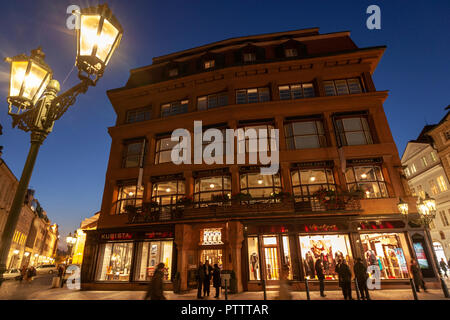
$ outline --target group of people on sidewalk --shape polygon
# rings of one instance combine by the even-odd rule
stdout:
[[[24,265],[20,270],[20,277],[19,279],[21,283],[24,280],[29,283],[33,280],[36,275],[36,269],[32,266],[28,267]]]
[[[197,298],[202,299],[205,297],[210,295],[210,291],[211,277],[213,281],[213,286],[216,290],[215,298],[219,298],[221,285],[221,272],[218,264],[214,264],[214,267],[211,267],[208,260],[206,260],[204,265],[201,261],[197,270]],[[202,294],[202,287],[203,289],[203,297]]]

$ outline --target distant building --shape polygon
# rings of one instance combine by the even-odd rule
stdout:
[[[72,253],[72,263],[81,265],[82,264],[84,249],[86,238],[86,232],[84,231],[91,230],[96,230],[99,216],[101,212],[97,212],[94,216],[84,219],[81,223],[79,228],[76,233],[76,238],[77,240],[73,248]]]
[[[435,126],[425,126],[418,138],[408,142],[402,157],[402,164],[404,167],[404,172],[409,184],[412,195],[417,197],[425,198],[426,193],[436,200],[436,205],[437,213],[436,217],[430,226],[431,230],[431,235],[435,252],[439,261],[443,258],[447,262],[450,255],[450,184],[442,162],[437,152],[433,147],[433,139],[426,133]]]
[[[18,181],[15,176],[7,165],[4,160],[0,158],[0,240],[3,233],[9,212],[15,193],[15,191],[18,185]]]

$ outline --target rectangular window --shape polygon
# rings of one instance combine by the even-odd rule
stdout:
[[[249,280],[260,280],[260,262],[258,244],[258,237],[254,236],[252,237],[248,237],[247,241],[248,241],[249,266]]]
[[[408,167],[406,167],[404,173],[405,171],[405,174],[407,177],[410,176],[410,172]]]
[[[445,211],[441,211],[439,212],[440,214],[441,220],[443,225],[445,226],[449,226],[449,224]]]
[[[421,158],[421,161],[424,168],[426,167],[428,163],[427,164],[427,160],[425,156]]]
[[[365,198],[387,198],[388,194],[384,178],[382,172],[381,166],[370,165],[368,166],[355,166],[347,168],[345,174],[348,190],[352,192],[360,189],[363,193]]]
[[[155,158],[155,164],[165,163],[170,162],[172,161],[171,156],[172,149],[174,149],[179,143],[179,141],[172,141],[170,136],[166,138],[163,138],[157,139],[156,143]],[[183,150],[179,149],[178,151],[180,152]]]
[[[210,109],[223,106],[228,105],[228,93],[226,92],[220,92],[222,93],[213,94],[205,96],[198,97],[197,100],[197,110],[203,110]]]
[[[286,49],[285,50],[285,56],[288,57],[295,57],[299,54],[298,53],[297,49],[293,48],[288,48]]]
[[[205,61],[204,64],[204,69],[207,69],[214,68],[215,64],[215,60],[207,60],[209,61]]]
[[[435,181],[434,180],[430,180],[429,183],[430,188],[432,195],[437,195],[439,193],[438,188]]]
[[[161,105],[161,117],[166,117],[174,115],[179,114],[187,113],[188,111],[189,100],[180,100],[182,101],[177,101]]]
[[[415,163],[411,164],[411,174],[413,174],[417,172],[415,164],[413,164]]]
[[[163,280],[167,281],[171,280],[172,268],[172,261],[173,241],[146,241],[138,244],[138,247],[135,273],[134,278],[135,281],[150,281],[154,274],[156,267],[159,263],[164,263],[164,276]]]
[[[126,122],[127,123],[131,123],[145,121],[150,120],[151,116],[151,108],[146,107],[148,108],[143,108],[135,109],[127,111]]]
[[[115,214],[122,214],[126,213],[126,207],[128,206],[141,207],[142,205],[143,190],[137,186],[137,180],[131,180],[118,183],[118,192],[116,205],[116,209]]]
[[[97,272],[96,281],[108,281],[129,282],[129,279],[131,264],[133,249],[133,243],[118,242],[114,243],[107,243],[100,246],[99,262],[97,268]]]
[[[436,162],[437,161],[437,157],[435,152],[433,150],[430,154],[430,156],[433,162]]]
[[[137,167],[140,165],[141,161],[142,158],[145,157],[146,146],[145,139],[142,139],[138,140],[126,141],[124,146],[124,150],[122,167],[125,168]]]
[[[271,125],[255,125],[253,126],[248,126],[238,129],[243,129],[244,133],[243,135],[241,131],[238,131],[237,144],[237,154],[247,153],[253,153],[261,151],[267,151],[269,150],[274,151],[272,145],[276,146],[276,140],[274,135],[272,135],[272,130],[275,127]],[[267,133],[266,134],[267,139],[265,145],[263,140],[259,138],[260,134],[260,130]],[[254,130],[256,134],[254,137],[251,133]],[[245,150],[243,150],[244,145],[243,142],[245,139]]]
[[[352,117],[340,117],[335,119],[336,127],[338,135],[340,141],[343,146],[362,145],[373,144],[373,141],[367,118],[366,116],[356,116]]]
[[[327,146],[325,134],[322,121],[320,120],[313,120],[309,121],[302,121],[285,124],[285,129],[286,141],[288,149],[292,150],[297,149],[304,149],[325,147]]]
[[[355,94],[362,93],[362,87],[359,78],[352,78],[350,79],[332,80],[328,80],[323,82],[326,96],[333,96],[340,95]]]
[[[311,83],[304,83],[302,84],[301,83],[297,84],[285,85],[279,86],[279,90],[280,100],[285,100],[305,98],[313,97],[315,96],[314,85]]]
[[[448,188],[447,189],[447,184],[444,178],[445,177],[441,175],[441,176],[438,177],[437,180],[439,187],[440,191],[443,192],[447,190]]]
[[[243,56],[243,61],[246,62],[252,62],[256,60],[256,56],[255,53],[244,53]]]
[[[250,202],[274,202],[273,195],[281,191],[281,185],[280,178],[279,174],[269,175],[263,175],[259,173],[246,173],[240,175],[240,189],[242,193],[250,194],[252,198]]]
[[[243,89],[237,90],[236,91],[236,104],[256,103],[270,101],[270,92],[269,88],[262,87],[262,88]]]

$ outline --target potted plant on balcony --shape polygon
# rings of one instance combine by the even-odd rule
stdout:
[[[340,204],[340,199],[338,196],[336,191],[330,190],[323,188],[322,188],[312,194],[312,196],[318,200],[321,204],[325,206],[326,210],[335,210],[339,208]]]
[[[134,205],[126,205],[124,208],[124,209],[128,216],[128,220],[131,224],[132,223],[135,221],[137,214],[137,207]]]
[[[217,195],[212,195],[211,199],[213,203],[214,202],[219,203],[223,205],[224,203],[229,201],[230,199],[228,195],[226,194],[215,194]]]
[[[233,203],[238,204],[240,204],[242,202],[247,202],[251,200],[252,198],[251,194],[247,193],[243,193],[242,192],[232,195],[232,199]]]
[[[288,192],[280,191],[272,194],[271,197],[276,200],[279,200],[283,202],[288,200],[292,198],[291,194]]]
[[[179,198],[177,202],[177,204],[184,206],[185,208],[188,207],[192,206],[193,202],[193,199],[191,197],[187,196],[182,196],[184,197]]]

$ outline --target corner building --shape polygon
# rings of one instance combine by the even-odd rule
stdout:
[[[124,87],[107,91],[117,116],[116,126],[109,128],[112,142],[100,216],[97,230],[88,231],[82,267],[82,289],[138,289],[147,284],[159,262],[166,264],[166,289],[172,288],[174,279],[179,277],[182,291],[195,286],[195,271],[199,261],[207,260],[235,273],[238,292],[262,290],[263,278],[268,286],[278,284],[283,266],[287,267],[288,277],[294,289],[303,290],[305,277],[313,288],[317,285],[313,264],[319,257],[323,258],[328,288],[338,288],[335,266],[338,259],[346,259],[352,268],[355,257],[362,257],[368,265],[378,265],[381,270],[382,286],[409,286],[409,263],[418,254],[428,262],[422,272],[430,285],[436,284],[436,270],[423,228],[407,225],[396,207],[400,197],[408,202],[410,214],[417,214],[415,202],[402,175],[401,163],[383,108],[388,92],[375,90],[372,75],[386,47],[357,48],[348,31],[323,35],[317,28],[234,38],[155,58],[151,65],[132,70],[128,82]],[[279,128],[280,169],[276,175],[262,176],[258,165],[218,164],[175,164],[170,161],[171,150],[177,143],[170,140],[173,130],[184,127],[192,133],[196,119],[203,121],[203,129]]]

